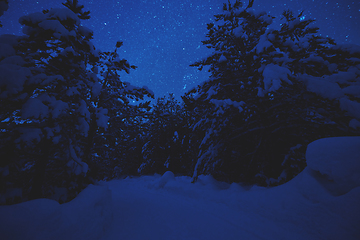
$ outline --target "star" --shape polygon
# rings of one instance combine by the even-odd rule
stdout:
[[[209,78],[209,74],[205,71],[199,71],[189,65],[209,55],[211,51],[202,45],[201,41],[205,40],[207,31],[206,24],[214,21],[214,15],[221,13],[223,4],[228,0],[199,0],[195,2],[188,0],[172,0],[164,1],[160,0],[114,1],[78,1],[84,5],[86,10],[90,10],[91,19],[81,23],[95,32],[93,42],[95,47],[103,51],[113,51],[117,41],[123,41],[124,45],[119,50],[120,57],[128,60],[130,64],[138,66],[137,70],[132,70],[130,74],[122,73],[121,80],[140,86],[147,85],[155,94],[157,98],[173,92],[178,100],[187,91]],[[319,27],[322,35],[334,38],[337,43],[359,43],[360,35],[359,29],[360,15],[360,1],[312,0],[255,0],[254,11],[265,11],[278,18],[285,9],[292,9],[296,14],[304,10],[303,19],[316,19],[315,25]],[[0,31],[2,33],[21,34],[21,28],[18,22],[18,18],[26,14],[42,11],[44,9],[63,7],[59,0],[40,0],[36,1],[10,1],[9,9],[0,19],[3,25]],[[280,24],[280,19],[274,19],[275,24]],[[192,76],[186,78],[182,76]]]

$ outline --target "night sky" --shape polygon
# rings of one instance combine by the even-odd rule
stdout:
[[[206,24],[213,21],[213,15],[221,12],[223,3],[228,1],[222,0],[120,0],[79,0],[81,4],[85,5],[85,10],[91,10],[91,19],[81,23],[94,31],[94,46],[103,51],[113,50],[117,41],[123,41],[124,45],[119,52],[121,58],[125,58],[132,64],[138,66],[138,69],[132,71],[129,75],[123,72],[121,76],[123,81],[127,81],[137,86],[145,85],[155,92],[156,97],[161,97],[172,91],[178,99],[187,91],[207,79],[208,73],[204,71],[200,72],[195,68],[188,66],[196,61],[205,57],[211,53],[201,43],[207,33]],[[347,43],[360,44],[360,1],[344,0],[340,1],[330,0],[255,0],[254,7],[256,11],[266,11],[277,18],[286,9],[291,9],[296,13],[303,9],[306,17],[316,19],[316,26],[320,27],[320,33],[335,39],[337,43]],[[0,29],[0,34],[9,33],[21,35],[21,27],[18,21],[20,16],[45,9],[62,7],[63,0],[9,0],[9,10],[0,19],[3,25]],[[275,19],[275,24],[280,22]]]

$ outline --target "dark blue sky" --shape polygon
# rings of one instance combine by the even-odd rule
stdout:
[[[124,42],[124,46],[120,50],[121,57],[127,59],[132,64],[139,67],[129,74],[123,73],[122,80],[130,82],[135,85],[140,86],[146,85],[155,92],[157,98],[173,91],[178,98],[193,87],[207,79],[208,74],[188,66],[211,53],[201,44],[201,40],[205,40],[206,24],[212,22],[213,15],[219,13],[225,0],[133,0],[108,0],[104,1],[98,0],[79,0],[81,4],[85,5],[85,10],[91,10],[91,19],[82,23],[94,31],[94,43],[97,48],[106,51],[114,49],[116,41],[120,40]],[[321,34],[335,38],[337,43],[349,43],[360,44],[360,1],[344,0],[340,1],[330,0],[255,0],[254,10],[265,10],[277,18],[284,10],[289,8],[296,12],[305,9],[304,16],[316,19],[316,24],[320,29]],[[21,29],[17,19],[26,14],[52,8],[61,7],[64,0],[10,0],[9,9],[0,19],[3,25],[0,29],[0,34],[7,33],[21,34]]]

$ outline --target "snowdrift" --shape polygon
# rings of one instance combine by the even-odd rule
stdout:
[[[47,239],[57,240],[72,239],[98,239],[108,230],[111,225],[112,219],[112,207],[111,192],[107,187],[90,185],[86,189],[79,194],[73,201],[61,205],[56,201],[48,199],[38,199],[10,206],[0,206],[0,238],[5,240]]]
[[[344,239],[350,240],[360,239],[360,137],[339,137],[321,139],[309,144],[306,155],[308,167],[291,181],[278,187],[266,188],[255,186],[244,186],[235,183],[229,184],[217,181],[210,176],[200,176],[195,184],[190,183],[191,177],[175,177],[173,173],[167,171],[164,175],[147,176],[112,181],[96,186],[90,185],[73,201],[60,205],[52,200],[40,199],[10,206],[0,206],[0,225],[1,239],[152,239],[262,239],[315,239],[333,240]]]

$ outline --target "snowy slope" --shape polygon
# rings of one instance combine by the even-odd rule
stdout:
[[[71,202],[61,205],[54,200],[44,199],[38,199],[10,206],[0,206],[0,239],[7,240],[14,239],[18,240],[35,239],[54,240],[77,239],[100,239],[108,229],[110,229],[113,217],[111,192],[107,188],[100,186],[96,186],[90,185]]]
[[[288,239],[348,239],[360,239],[360,162],[360,137],[324,138],[308,145],[307,157],[308,167],[294,179],[283,185],[273,188],[243,187],[238,184],[228,184],[215,181],[211,176],[200,176],[197,183],[191,185],[189,177],[175,177],[169,171],[162,176],[145,176],[101,183],[97,186],[90,186],[73,201],[60,205],[51,200],[37,200],[11,206],[0,206],[0,231],[4,239],[205,239]]]

